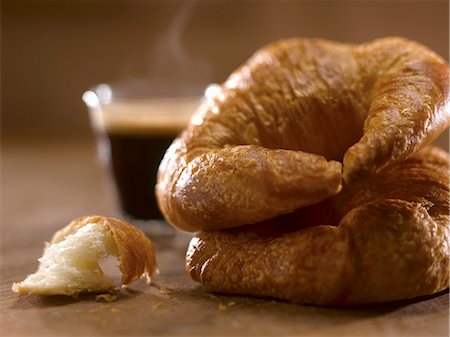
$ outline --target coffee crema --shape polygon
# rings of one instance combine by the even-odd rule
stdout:
[[[103,106],[100,119],[96,124],[109,132],[130,134],[128,133],[141,134],[178,134],[188,123],[191,117],[200,104],[201,100],[197,97],[184,97],[180,98],[139,99],[119,100]]]

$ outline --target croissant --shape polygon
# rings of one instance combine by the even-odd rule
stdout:
[[[126,287],[130,283],[144,276],[150,281],[150,277],[157,271],[156,261],[152,242],[139,230],[127,222],[112,218],[94,215],[80,217],[75,219],[54,234],[52,239],[45,249],[43,255],[39,260],[40,264],[36,272],[27,276],[25,280],[13,284],[12,291],[24,295],[30,294],[39,295],[63,295],[76,296],[81,293],[111,292],[116,288],[115,284],[106,277],[99,263],[100,259],[109,256],[117,257],[122,278],[122,286]]]
[[[206,290],[231,294],[242,294],[271,297],[302,303],[321,305],[350,305],[391,301],[427,295],[447,289],[449,280],[449,182],[448,170],[449,160],[447,154],[435,148],[428,147],[408,159],[389,167],[363,181],[350,185],[334,197],[323,202],[265,222],[221,231],[201,232],[191,240],[187,255],[187,269],[194,280],[202,283]]]
[[[200,106],[187,128],[170,147],[160,165],[156,193],[159,206],[167,220],[175,226],[186,231],[223,229],[266,220],[324,200],[338,193],[343,185],[362,178],[409,157],[429,143],[449,124],[449,67],[439,56],[420,44],[400,38],[383,38],[367,44],[350,45],[315,39],[290,39],[270,44],[257,52],[228,78],[214,98],[206,101]]]
[[[439,56],[420,44],[400,38],[390,37],[359,45],[350,45],[315,39],[291,39],[272,43],[258,51],[228,78],[214,97],[203,102],[186,129],[171,145],[160,165],[156,190],[157,200],[166,219],[181,230],[202,232],[192,239],[187,255],[187,268],[194,280],[200,282],[208,291],[273,297],[300,303],[343,305],[397,300],[435,293],[448,287],[449,187],[449,157],[439,150],[426,146],[448,126],[450,114],[448,81],[450,73],[448,66]]]

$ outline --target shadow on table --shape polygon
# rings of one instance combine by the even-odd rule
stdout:
[[[89,302],[108,303],[129,301],[143,293],[143,291],[127,288],[110,294],[117,297],[109,301],[101,297],[97,299],[98,294],[82,294],[76,297],[66,296],[62,295],[46,296],[33,295],[17,297],[17,301],[12,304],[10,308],[19,309],[32,309],[50,307],[55,307],[68,306],[82,302]]]
[[[358,318],[379,316],[391,313],[400,310],[414,311],[415,315],[424,312],[429,314],[435,311],[439,311],[449,306],[449,291],[448,289],[432,295],[424,296],[412,299],[381,303],[363,305],[343,306],[332,306],[324,307],[320,306],[295,304],[284,301],[262,298],[242,296],[231,296],[219,294],[206,293],[200,286],[190,290],[178,292],[177,297],[183,301],[213,301],[217,302],[219,310],[225,311],[229,309],[244,311],[271,313],[270,312],[296,315],[304,313],[322,315],[320,314],[332,315],[338,317],[351,317]],[[431,300],[434,305],[427,305]]]
[[[448,291],[412,300],[371,305],[348,307],[324,307],[301,305],[267,299],[242,296],[231,296],[207,293],[199,285],[167,288],[154,283],[149,289],[145,286],[131,289],[123,289],[117,294],[118,298],[110,305],[105,302],[95,302],[95,295],[81,295],[76,299],[63,296],[44,297],[40,296],[28,296],[18,297],[11,308],[22,310],[38,310],[37,314],[46,322],[50,320],[49,313],[59,313],[65,317],[78,313],[78,317],[87,325],[97,327],[98,323],[94,319],[101,319],[108,323],[108,335],[114,335],[114,330],[118,334],[123,328],[123,321],[119,321],[118,316],[130,321],[127,334],[138,335],[144,332],[164,336],[196,336],[200,335],[221,336],[257,336],[262,334],[269,336],[304,334],[314,336],[328,333],[342,327],[343,337],[348,328],[354,326],[372,326],[373,321],[394,322],[400,317],[406,317],[407,325],[421,316],[421,321],[427,320],[430,315],[448,310]],[[122,313],[129,312],[130,316],[117,315],[117,312]],[[73,329],[82,328],[77,326]]]

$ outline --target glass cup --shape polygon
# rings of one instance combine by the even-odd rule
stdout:
[[[119,208],[125,218],[145,231],[153,234],[174,232],[169,225],[165,223],[157,205],[154,191],[158,166],[166,150],[179,133],[187,124],[201,102],[206,85],[190,82],[162,80],[131,80],[113,85],[109,84],[101,84],[83,94],[83,99],[87,106],[90,113],[91,123],[97,139],[98,153],[103,164],[109,170],[116,192]]]

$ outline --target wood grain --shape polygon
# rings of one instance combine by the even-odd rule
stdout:
[[[96,213],[117,216],[112,195],[103,173],[96,160],[93,139],[79,140],[67,139],[63,141],[33,142],[16,141],[2,145],[2,255],[0,293],[0,336],[137,336],[149,335],[164,336],[197,336],[201,335],[220,336],[281,336],[288,335],[313,336],[449,336],[449,298],[448,291],[435,296],[414,301],[344,309],[303,306],[257,298],[235,297],[206,293],[195,283],[189,279],[184,269],[184,254],[190,236],[183,233],[154,237],[160,273],[149,288],[144,282],[133,283],[128,290],[122,290],[115,302],[95,302],[95,296],[81,296],[77,299],[62,297],[18,296],[10,291],[11,282],[21,280],[35,269],[45,241],[50,239],[53,232],[77,216]]]

